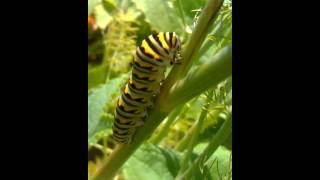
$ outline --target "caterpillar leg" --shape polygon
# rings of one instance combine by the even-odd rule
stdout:
[[[133,128],[129,130],[129,134],[131,135],[127,136],[126,140],[126,144],[130,144],[133,140],[134,136],[136,132],[136,128]]]
[[[176,60],[170,62],[170,65],[180,65],[181,63],[180,59],[178,58],[174,59]]]
[[[125,133],[119,133],[119,131],[114,132],[112,136],[113,140],[115,140],[117,143],[122,144],[130,144],[132,142],[134,134],[135,134],[136,130],[136,128],[134,127],[131,128],[125,131]]]
[[[137,120],[135,127],[136,125],[136,127],[140,127],[144,125],[144,123],[143,119],[138,119],[140,120]]]
[[[147,104],[147,108],[150,109],[152,109],[154,106],[154,102],[152,98]]]
[[[159,95],[160,93],[160,87],[156,89],[158,90],[155,91],[155,96]],[[152,101],[153,101],[153,100],[152,99]]]

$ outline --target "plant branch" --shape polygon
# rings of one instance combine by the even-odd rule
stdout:
[[[200,94],[204,91],[217,84],[216,83],[222,81],[231,75],[232,71],[232,45],[228,45],[220,50],[212,59],[203,64],[198,68],[189,73],[186,77],[182,79],[172,86],[168,93],[168,98],[162,100],[166,103],[163,103],[162,110],[167,111],[180,104],[189,100],[193,97]],[[171,102],[169,104],[166,102]],[[160,100],[160,96],[158,99]]]
[[[168,133],[170,129],[170,125],[172,124],[179,114],[183,108],[185,106],[179,106],[169,114],[168,118],[164,125],[163,125],[159,131],[159,133],[154,136],[151,138],[150,138],[149,142],[153,144],[159,144],[162,140]]]
[[[190,168],[187,169],[183,175],[177,178],[177,180],[180,180],[191,179],[192,176],[194,171],[199,167],[201,161],[202,162],[206,162],[206,161],[216,150],[226,139],[231,133],[232,129],[232,118],[233,117],[229,116],[224,123],[217,133],[212,139],[208,145],[205,149],[200,155]]]
[[[191,35],[189,40],[187,43],[182,55],[183,59],[182,65],[174,67],[169,76],[161,88],[161,92],[155,102],[153,109],[149,113],[148,111],[149,116],[144,125],[140,128],[138,128],[131,143],[117,146],[110,156],[104,161],[102,165],[93,176],[92,180],[111,180],[119,169],[141,144],[145,140],[150,136],[165,117],[176,107],[188,101],[192,98],[200,94],[209,88],[216,85],[231,75],[231,45],[224,48],[207,63],[202,64],[197,70],[191,73],[182,80],[178,82],[176,86],[173,86],[182,73],[186,74],[188,70],[186,68],[192,64],[192,58],[201,45],[206,36],[211,23],[213,22],[222,4],[223,0],[209,0],[207,6],[203,11],[197,23],[195,30]]]
[[[166,101],[165,100],[166,104],[161,104],[160,100],[156,100],[154,108],[149,112],[149,117],[141,128],[137,129],[137,131],[131,144],[119,145],[112,153],[93,177],[93,180],[105,180],[112,179],[118,170],[133,153],[140,145],[142,142],[150,136],[161,122],[169,113],[172,109],[180,104],[185,103],[194,97],[202,93],[209,88],[215,86],[225,79],[231,75],[231,45],[224,48],[210,60],[206,63],[202,64],[199,68],[189,74],[184,80],[180,81],[178,85],[174,87],[172,91],[170,91],[170,95]],[[170,109],[164,108],[164,106],[170,107]],[[214,77],[210,77],[211,74]],[[167,111],[162,111],[164,109]]]
[[[195,28],[182,51],[182,64],[179,66],[174,66],[171,71],[166,80],[162,86],[161,91],[162,92],[160,96],[163,97],[167,96],[167,93],[170,88],[176,81],[185,75],[188,71],[192,63],[193,58],[197,53],[197,52],[202,44],[211,26],[216,18],[218,14],[219,10],[223,3],[223,0],[209,0],[206,7],[203,10],[198,20]]]
[[[189,142],[187,150],[182,159],[180,165],[180,169],[178,173],[178,177],[187,169],[188,165],[188,163],[192,154],[194,147],[195,146],[199,136],[205,117],[206,119],[207,113],[207,109],[208,109],[210,105],[210,101],[213,95],[213,90],[210,91],[205,104],[203,108],[199,118],[195,124],[194,129],[194,130],[190,139],[189,138]]]

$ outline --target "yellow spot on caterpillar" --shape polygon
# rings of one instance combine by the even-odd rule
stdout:
[[[128,95],[128,90],[129,92],[128,87],[129,86],[126,86],[124,91],[126,95],[127,93]]]
[[[133,82],[131,78],[129,80],[130,85],[131,84],[133,84]]]
[[[164,38],[165,34],[162,32],[161,31],[158,35],[158,37],[163,47],[164,48],[168,50],[169,50],[169,47],[166,41],[165,40],[165,36]]]
[[[143,47],[145,49],[145,53],[152,55],[156,60],[160,59],[160,56],[151,49],[147,43],[145,39],[144,41],[143,39],[141,47]]]
[[[96,164],[94,162],[90,161],[88,163],[88,171],[89,175],[93,175],[96,171]]]
[[[169,41],[170,37],[170,33],[168,32],[166,32],[165,35],[167,40]],[[169,44],[169,46],[170,46],[170,45]]]
[[[122,105],[122,104],[119,98],[117,103],[119,107],[120,106]]]
[[[174,48],[175,47],[176,41],[176,34],[177,33],[173,32],[172,44]]]

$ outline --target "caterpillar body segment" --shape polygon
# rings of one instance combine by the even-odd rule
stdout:
[[[159,92],[161,83],[164,81],[166,67],[173,64],[179,64],[181,58],[180,41],[177,35],[173,32],[162,32],[157,34],[153,34],[144,39],[139,47],[137,47],[134,59],[132,65],[133,69],[128,81],[122,90],[121,94],[117,102],[117,106],[115,112],[115,118],[113,126],[113,139],[120,144],[126,144],[131,142],[138,127],[143,126],[144,122],[148,115],[147,110],[153,107],[153,102],[154,98]]]

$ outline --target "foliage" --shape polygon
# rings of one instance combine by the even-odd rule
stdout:
[[[96,27],[88,27],[88,95],[88,149],[97,148],[104,154],[104,158],[100,158],[96,161],[88,161],[89,179],[110,179],[114,176],[118,179],[134,180],[155,179],[215,179],[232,179],[232,134],[231,130],[232,118],[232,88],[231,65],[232,25],[232,2],[225,0],[221,8],[217,6],[218,14],[212,14],[212,18],[208,19],[206,8],[209,4],[219,4],[219,0],[154,0],[88,0],[88,15],[95,18]],[[155,102],[155,107],[150,111],[147,123],[138,131],[133,144],[117,148],[109,138],[112,132],[113,114],[116,102],[121,90],[126,82],[130,73],[130,64],[136,48],[145,37],[152,33],[174,31],[181,37],[183,45],[182,49],[184,60],[182,65],[169,69],[167,79],[162,86],[160,95]],[[105,177],[106,169],[110,172]]]
[[[129,180],[150,179],[154,180],[169,179],[174,179],[178,172],[179,168],[179,163],[181,158],[180,154],[170,149],[167,149],[147,143],[145,143],[131,156],[125,164],[123,168],[123,174],[124,178]],[[148,156],[145,155],[148,154]]]

